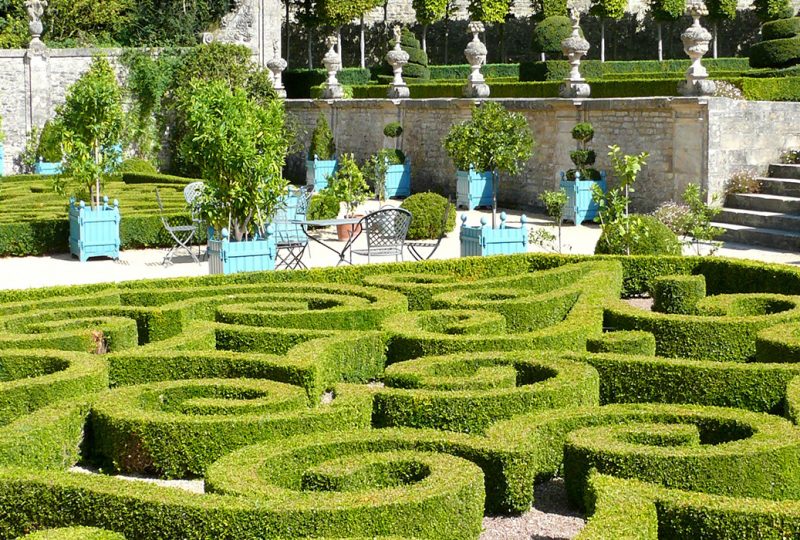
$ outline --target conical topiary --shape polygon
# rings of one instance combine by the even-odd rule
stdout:
[[[311,142],[308,154],[308,159],[312,160],[316,158],[320,160],[331,160],[335,159],[336,148],[333,136],[326,118],[322,113],[318,117],[316,126],[312,134]]]
[[[410,30],[403,27],[401,35],[401,48],[409,54],[409,62],[403,68],[403,77],[406,79],[430,79],[430,71],[428,67],[428,58],[426,52],[422,50],[420,42]],[[384,60],[383,66],[384,66],[383,72],[387,75],[393,73],[390,65]],[[393,48],[395,44],[395,39],[390,40],[390,48]]]

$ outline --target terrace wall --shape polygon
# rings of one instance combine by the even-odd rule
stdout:
[[[800,103],[745,102],[719,98],[625,98],[621,99],[591,99],[580,102],[564,99],[500,99],[507,108],[525,115],[536,140],[534,155],[518,176],[501,175],[499,199],[501,205],[520,208],[540,206],[539,194],[557,188],[560,171],[570,167],[568,152],[576,146],[569,133],[576,122],[589,121],[596,127],[593,148],[597,151],[599,168],[610,170],[606,148],[617,143],[625,153],[650,152],[648,164],[640,176],[633,197],[636,211],[650,211],[663,201],[679,199],[687,184],[699,182],[713,194],[720,193],[732,171],[743,166],[762,171],[779,157],[781,150],[798,146],[799,129],[792,119],[800,117]],[[387,100],[358,100],[330,101],[292,100],[286,105],[303,126],[306,148],[318,114],[325,114],[331,124],[339,153],[353,152],[360,161],[392,141],[383,138],[383,126],[390,121],[400,121],[404,127],[402,148],[412,161],[412,191],[430,190],[448,194],[455,194],[455,170],[441,143],[451,125],[468,118],[473,101],[465,99],[429,99],[394,102]],[[290,175],[296,180],[304,178],[304,155],[295,155],[290,160]]]

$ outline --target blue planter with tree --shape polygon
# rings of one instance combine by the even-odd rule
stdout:
[[[62,171],[62,162],[48,162],[40,161],[34,164],[34,173],[38,175],[59,175]]]
[[[231,240],[227,229],[222,230],[220,239],[209,239],[207,252],[209,263],[210,274],[229,274],[241,272],[263,271],[274,270],[277,248],[272,226],[268,226],[263,238],[235,242]]]
[[[498,228],[489,227],[486,217],[481,217],[480,226],[470,226],[466,224],[467,216],[462,214],[461,218],[460,239],[460,257],[522,253],[527,252],[529,240],[529,233],[526,216],[522,215],[520,219],[521,227],[510,227],[506,225],[507,217],[504,211],[500,215],[500,224]]]
[[[307,185],[314,185],[314,192],[320,192],[328,186],[328,179],[336,172],[337,166],[335,141],[325,115],[320,113],[312,136],[308,154],[306,178]]]
[[[480,173],[471,168],[467,171],[460,170],[456,172],[457,183],[456,195],[457,207],[472,210],[476,207],[481,206],[492,206],[493,201],[492,184],[492,173],[489,171]]]
[[[306,183],[314,186],[314,192],[318,192],[324,189],[328,186],[328,178],[337,172],[337,159],[325,160],[320,160],[315,156],[313,160],[307,160],[306,164],[307,168]]]
[[[567,180],[566,173],[562,171],[561,175],[560,188],[564,190],[567,194],[567,203],[564,209],[562,220],[571,221],[577,225],[588,220],[593,220],[597,215],[599,209],[599,205],[593,198],[594,186],[598,186],[605,194],[607,186],[606,184],[605,171],[601,172],[601,180],[584,180],[580,178],[580,173],[576,173],[576,180]]]
[[[403,198],[408,197],[411,193],[410,185],[411,181],[411,168],[409,160],[407,159],[403,164],[393,164],[388,166],[385,178],[385,189],[386,197],[390,198],[397,197]]]
[[[92,257],[109,257],[113,259],[119,259],[120,237],[119,232],[120,220],[119,204],[117,200],[113,200],[113,205],[108,205],[108,197],[104,197],[103,204],[92,207],[86,205],[84,201],[77,202],[73,199],[70,200],[69,217],[70,235],[69,240],[70,252],[82,262]]]

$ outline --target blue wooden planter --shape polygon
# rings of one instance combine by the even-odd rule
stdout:
[[[5,166],[5,156],[4,147],[3,143],[0,143],[0,177],[4,176]]]
[[[69,240],[70,252],[82,262],[89,258],[102,256],[119,259],[120,235],[119,236],[120,216],[117,199],[113,201],[113,205],[108,205],[108,197],[104,197],[104,203],[94,208],[87,206],[84,201],[77,202],[73,199],[70,200],[69,213],[70,236]]]
[[[478,206],[492,206],[492,173],[488,171],[481,173],[476,172],[471,167],[469,171],[457,171],[457,207],[472,210]]]
[[[522,253],[527,251],[529,235],[526,215],[520,217],[521,227],[509,227],[505,224],[507,217],[504,211],[500,215],[500,224],[499,228],[494,229],[487,225],[487,217],[481,217],[480,226],[466,226],[467,216],[462,214],[461,218],[462,224],[460,230],[460,257]]]
[[[275,261],[277,248],[272,226],[267,227],[266,238],[235,242],[229,240],[229,233],[227,229],[222,229],[222,240],[209,239],[207,250],[210,274],[230,274],[240,272],[275,270]]]
[[[61,173],[62,166],[61,162],[47,162],[39,161],[34,166],[34,170],[35,174],[42,175],[56,175]]]
[[[307,185],[314,185],[314,191],[318,192],[326,188],[328,184],[328,176],[332,176],[336,172],[337,166],[337,160],[319,160],[315,158],[314,160],[306,160],[307,168],[306,181]]]
[[[601,172],[601,180],[580,180],[579,174],[574,181],[567,180],[565,172],[561,171],[561,177],[560,186],[567,194],[568,200],[564,210],[563,220],[571,221],[577,225],[587,220],[593,220],[597,215],[599,206],[592,198],[593,186],[598,185],[605,194],[606,190],[606,176],[605,171]]]
[[[402,164],[389,165],[387,171],[385,178],[385,190],[387,198],[400,197],[408,197],[411,193],[410,187],[411,177],[410,161],[408,159]]]

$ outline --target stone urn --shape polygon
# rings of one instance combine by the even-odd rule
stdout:
[[[482,22],[478,21],[471,21],[468,26],[468,32],[473,34],[473,38],[467,46],[465,50],[465,56],[470,66],[471,71],[466,85],[463,90],[463,96],[470,98],[485,98],[490,96],[490,90],[480,70],[481,66],[485,63],[488,51],[486,47],[480,40],[479,34],[484,31],[484,26]]]
[[[566,98],[584,98],[590,96],[590,87],[580,73],[580,69],[581,58],[587,54],[590,48],[589,42],[581,35],[580,22],[580,12],[577,10],[571,10],[571,18],[573,23],[571,36],[561,41],[563,55],[567,57],[571,68],[569,75],[559,89],[559,96]]]
[[[686,12],[693,18],[693,24],[680,35],[683,43],[685,52],[693,62],[686,72],[686,80],[679,84],[679,92],[685,96],[693,96],[712,95],[716,88],[715,82],[708,79],[708,73],[701,62],[702,57],[708,52],[710,40],[712,39],[711,33],[700,25],[700,16],[708,15],[708,11],[702,0],[688,0]]]
[[[337,79],[336,74],[341,68],[342,64],[340,55],[335,48],[338,41],[336,36],[333,35],[326,38],[326,45],[328,49],[327,53],[324,55],[323,60],[328,76],[322,96],[325,99],[340,99],[345,95],[342,87]]]
[[[394,77],[393,81],[388,92],[388,97],[394,99],[410,98],[410,92],[408,87],[402,77],[403,66],[407,64],[410,58],[409,54],[401,48],[401,27],[396,25],[394,28],[394,35],[395,43],[394,48],[387,53],[386,60],[392,68]]]
[[[274,89],[278,97],[282,98],[286,98],[287,96],[286,90],[282,82],[282,73],[287,68],[288,64],[286,60],[280,57],[278,53],[277,47],[275,47],[273,57],[266,64],[270,72]]]

